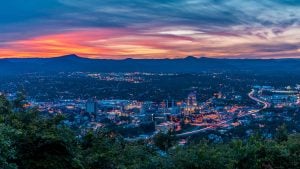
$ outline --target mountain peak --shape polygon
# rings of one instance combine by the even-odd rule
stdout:
[[[75,54],[70,54],[68,55],[61,56],[58,58],[67,58],[74,59],[83,58]]]
[[[194,56],[188,56],[183,59],[185,60],[197,60],[198,58]]]
[[[128,61],[126,60],[135,60],[132,58],[126,58],[122,60]]]
[[[54,58],[54,59],[65,60],[73,61],[86,59],[86,58],[79,56],[75,54],[68,54],[70,55],[65,55]]]

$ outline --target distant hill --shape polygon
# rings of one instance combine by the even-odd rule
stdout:
[[[225,71],[232,72],[246,72],[269,73],[300,73],[300,59],[226,59],[204,58],[199,58],[191,56],[179,59],[132,59],[130,58],[122,60],[100,59],[89,59],[72,54],[54,58],[22,58],[0,59],[0,74],[16,74],[23,73],[42,72],[46,73],[79,71],[90,72],[159,72],[188,73],[211,72],[221,72]]]

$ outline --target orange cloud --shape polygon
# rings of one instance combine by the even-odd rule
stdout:
[[[75,30],[71,30],[63,33],[39,36],[27,39],[12,41],[0,44],[0,58],[13,57],[17,57],[21,58],[28,57],[51,57],[74,53],[83,56],[93,58],[112,58],[117,59],[129,57],[142,58],[155,58],[176,57],[197,54],[194,47],[198,44],[193,42],[192,38],[182,36],[168,35],[145,34],[142,32],[135,32],[135,30],[125,29],[79,29]],[[190,51],[185,51],[179,46],[183,46]],[[190,48],[186,46],[191,45]]]
[[[217,35],[205,34],[203,32],[189,31],[176,31],[152,32],[138,31],[133,29],[91,28],[79,29],[69,30],[63,33],[52,34],[33,37],[26,39],[12,41],[0,42],[0,58],[19,57],[19,58],[30,57],[54,57],[74,53],[81,56],[92,58],[107,58],[120,59],[129,57],[138,58],[170,58],[183,57],[188,55],[214,57],[239,57],[259,55],[269,57],[270,53],[263,50],[258,47],[251,44],[254,40],[262,44],[269,44],[268,40],[255,39],[244,36]],[[291,51],[294,56],[297,51]],[[289,51],[284,51],[287,56]],[[271,46],[270,49],[275,48]]]

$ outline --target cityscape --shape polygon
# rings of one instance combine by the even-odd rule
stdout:
[[[0,75],[0,128],[1,134],[0,138],[1,148],[7,147],[4,153],[8,163],[22,165],[28,162],[26,158],[38,162],[37,154],[42,157],[41,165],[48,167],[49,160],[55,166],[63,164],[62,168],[73,168],[67,165],[77,165],[76,158],[80,159],[80,164],[92,169],[93,164],[99,168],[117,168],[113,166],[127,165],[131,168],[154,165],[154,168],[176,168],[180,164],[182,169],[189,165],[196,168],[199,163],[203,166],[211,167],[202,162],[203,158],[213,161],[214,168],[218,169],[224,165],[221,159],[230,164],[229,169],[238,166],[248,165],[244,168],[251,168],[252,162],[247,163],[243,162],[244,155],[240,149],[250,152],[254,151],[258,156],[252,160],[259,160],[264,150],[270,151],[269,156],[281,156],[277,151],[281,151],[297,154],[298,136],[300,129],[300,79],[298,75],[299,71],[291,72],[279,71],[275,65],[269,65],[273,70],[261,68],[260,72],[253,71],[258,67],[222,70],[210,69],[194,72],[182,72],[166,70],[160,72],[152,71],[147,72],[139,71],[118,72],[96,71],[49,70],[54,65],[64,64],[68,67],[73,66],[75,62],[81,62],[81,57],[69,55],[53,60],[48,58],[48,72],[40,68],[30,72],[24,71],[13,73],[8,70]],[[201,64],[207,59],[186,57],[175,62],[184,63],[184,69],[188,70],[190,64]],[[12,64],[29,64],[33,67],[38,67],[40,62],[45,62],[43,59],[39,61],[22,59],[17,62],[9,60]],[[291,162],[278,164],[276,159],[272,165],[280,166],[285,165],[298,168],[298,163],[293,163],[294,158],[289,154],[285,158]],[[236,62],[246,64],[253,60],[224,60],[224,62]],[[145,158],[145,163],[128,161],[131,156],[136,159]],[[106,62],[102,60],[87,60],[88,64]],[[108,67],[112,67],[116,64],[125,64],[123,60],[112,64],[106,63]],[[9,152],[22,155],[22,157],[9,156]],[[202,150],[208,157],[197,157]],[[277,60],[288,65],[291,60]],[[256,168],[263,166],[265,162],[258,162]],[[189,163],[190,156],[197,160]],[[156,60],[158,65],[165,60]],[[262,62],[266,65],[265,59],[254,62]],[[221,61],[212,59],[210,63]],[[73,161],[63,161],[68,157]],[[57,159],[50,159],[53,157],[64,157]],[[130,62],[140,62],[138,59]],[[217,155],[217,160],[211,158]],[[9,148],[15,147],[17,151]]]
[[[123,0],[5,0],[0,2],[0,169],[300,169],[300,0]]]
[[[169,92],[165,95],[159,85],[156,89],[162,93],[162,99],[148,100],[142,96],[140,100],[132,99],[141,94],[137,91],[139,87],[134,88],[130,91],[131,97],[117,98],[109,96],[106,98],[99,98],[95,95],[78,95],[71,89],[63,91],[57,91],[56,97],[47,94],[39,97],[30,95],[26,97],[26,108],[30,109],[35,108],[44,116],[50,118],[58,115],[62,115],[66,118],[61,123],[71,128],[78,130],[79,135],[84,135],[84,133],[90,130],[96,131],[102,128],[116,128],[125,138],[129,140],[150,139],[159,133],[164,133],[173,132],[179,139],[177,144],[187,143],[190,138],[201,134],[207,134],[206,138],[212,141],[223,141],[222,136],[232,132],[235,128],[244,127],[249,129],[244,131],[244,137],[251,136],[254,131],[250,127],[255,120],[262,121],[276,116],[274,110],[286,111],[286,109],[290,109],[299,110],[300,102],[300,85],[286,86],[276,87],[264,85],[249,85],[249,90],[235,91],[233,87],[227,89],[225,85],[219,84],[221,90],[213,89],[212,92],[204,96],[199,93],[199,89],[192,86],[185,90],[180,97],[172,97]],[[191,76],[209,76],[215,79],[225,77],[225,81],[231,80],[226,73],[215,73],[203,75],[199,74],[187,74],[183,75],[176,73],[141,73],[137,72],[131,73],[94,73],[72,72],[66,74],[59,73],[55,79],[56,81],[51,80],[50,92],[60,84],[61,76],[65,76],[86,81],[87,79],[103,82],[111,82],[114,87],[110,90],[122,90],[120,82],[128,84],[125,88],[130,88],[131,85],[153,83],[153,79],[160,78],[175,78],[179,76],[184,76],[188,79]],[[48,75],[42,75],[31,74],[23,76],[25,82],[20,84],[26,91],[26,86],[33,88],[35,80],[40,81],[45,78],[49,78]],[[12,82],[2,83],[3,90],[2,93],[6,95],[10,101],[17,98],[20,91],[13,91]],[[291,123],[293,117],[284,113],[280,113],[284,123]],[[263,136],[271,139],[274,131],[262,132]],[[291,130],[297,133],[300,129],[300,125],[295,125]],[[258,128],[264,129],[265,125],[261,123]],[[220,134],[211,134],[212,131]],[[104,86],[101,90],[107,90]],[[43,81],[44,85],[47,83]]]

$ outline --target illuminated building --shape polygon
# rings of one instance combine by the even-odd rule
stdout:
[[[196,96],[196,92],[191,92],[188,96],[186,100],[185,106],[184,104],[183,107],[184,108],[182,114],[187,115],[195,113],[199,107],[198,106],[197,98]]]
[[[175,129],[176,126],[175,123],[171,122],[165,122],[160,124],[159,124],[155,126],[156,131],[166,133],[170,131],[176,130]]]
[[[97,101],[95,99],[91,99],[87,101],[86,106],[86,112],[91,114],[95,114],[97,111]]]
[[[187,106],[197,106],[198,105],[197,101],[196,92],[193,92],[189,94],[187,100]]]

